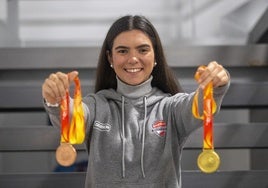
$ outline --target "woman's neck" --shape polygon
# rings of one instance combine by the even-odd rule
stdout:
[[[132,86],[134,85],[129,85],[123,82],[117,77],[117,92],[129,98],[138,98],[144,96],[150,92],[151,92],[152,88],[151,83],[153,78],[151,75],[150,78],[144,82],[138,85]]]

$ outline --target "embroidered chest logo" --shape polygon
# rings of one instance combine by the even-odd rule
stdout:
[[[107,123],[103,123],[96,121],[95,122],[93,126],[93,128],[97,129],[101,131],[108,131],[109,132],[111,128],[111,125]]]
[[[162,121],[164,120],[158,120],[160,121],[156,121],[152,126],[153,130],[152,130],[157,136],[164,137],[166,134],[166,128],[167,130],[166,122]]]

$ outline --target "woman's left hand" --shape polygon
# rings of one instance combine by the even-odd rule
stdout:
[[[197,69],[196,73],[200,74],[199,75],[199,77],[197,81],[200,86],[200,87],[204,89],[207,84],[212,81],[213,83],[213,87],[219,87],[225,85],[229,82],[230,79],[228,74],[227,72],[222,65],[219,64],[215,61],[211,62],[206,66],[207,67],[202,66]]]

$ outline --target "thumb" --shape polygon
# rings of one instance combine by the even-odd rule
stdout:
[[[79,74],[79,72],[77,71],[73,71],[68,73],[69,82],[75,81],[74,80]]]
[[[195,80],[198,81],[199,81],[201,75],[204,71],[206,67],[204,66],[199,66],[194,76]]]

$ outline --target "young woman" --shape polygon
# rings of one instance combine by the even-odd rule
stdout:
[[[169,68],[166,61],[160,39],[153,25],[144,16],[124,16],[115,21],[109,30],[103,44],[99,58],[95,89],[95,93],[83,97],[83,106],[87,130],[85,143],[87,144],[89,153],[87,174],[85,188],[102,187],[117,188],[122,187],[137,188],[164,188],[181,188],[181,157],[184,142],[191,132],[202,126],[202,122],[192,116],[192,105],[194,93],[183,93],[176,79]],[[70,84],[79,73],[74,71],[68,74],[60,72],[50,74],[43,84],[42,91],[45,102],[45,107],[53,124],[59,127],[59,108],[47,104],[58,104],[69,88]],[[230,80],[228,73],[218,62],[209,62],[205,69],[196,69],[200,76],[198,81],[200,88],[204,88],[209,82],[213,81],[214,97],[219,111],[221,102],[229,86]]]

